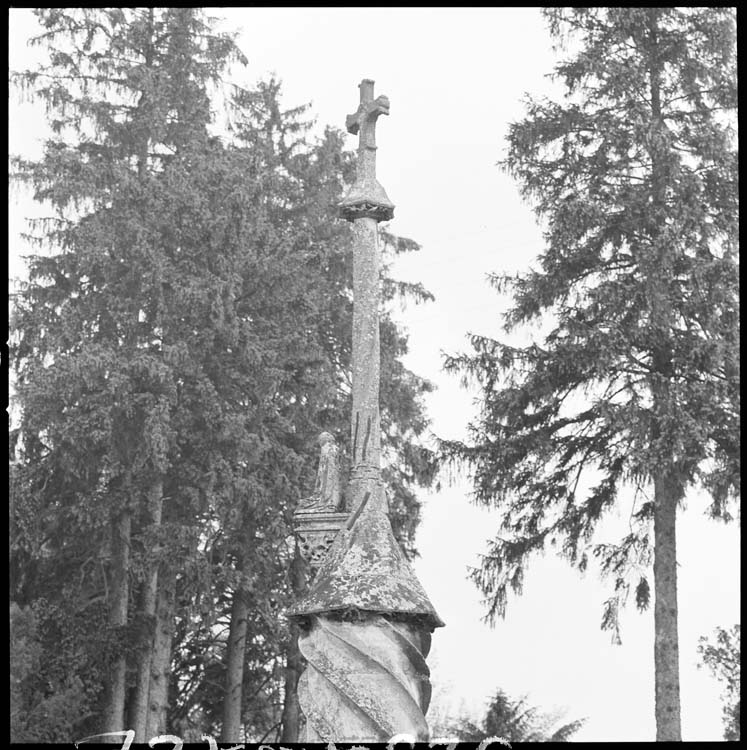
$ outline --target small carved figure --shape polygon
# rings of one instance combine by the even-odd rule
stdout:
[[[311,497],[301,500],[299,504],[299,510],[305,512],[338,512],[341,498],[339,468],[339,450],[334,438],[329,432],[322,432],[318,440],[321,448],[319,466],[314,490]]]

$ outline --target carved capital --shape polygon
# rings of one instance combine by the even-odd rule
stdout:
[[[312,568],[318,568],[323,562],[327,552],[334,541],[340,529],[348,521],[349,513],[325,513],[313,512],[297,512],[293,517],[294,530],[299,541],[300,552],[303,558],[309,563]]]

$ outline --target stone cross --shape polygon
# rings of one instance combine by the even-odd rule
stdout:
[[[346,118],[346,127],[349,133],[359,136],[358,161],[358,181],[369,182],[376,180],[375,167],[376,148],[375,137],[376,123],[379,115],[389,115],[389,99],[383,95],[373,99],[374,82],[366,79],[359,84],[360,94],[360,103],[357,111]]]
[[[389,115],[389,99],[385,96],[381,95],[374,100],[373,95],[375,82],[369,79],[365,79],[359,84],[360,96],[360,103],[357,111],[346,118],[346,127],[349,132],[355,135],[360,131],[359,148],[375,148],[375,126],[377,117],[382,114]]]
[[[311,588],[289,612],[300,624],[299,648],[308,665],[298,683],[298,699],[306,724],[304,741],[389,741],[395,734],[407,734],[421,742],[429,737],[425,718],[431,691],[426,661],[433,629],[443,625],[394,536],[381,469],[379,398],[380,368],[379,315],[380,293],[380,255],[378,222],[392,218],[394,208],[375,176],[375,128],[377,117],[390,111],[387,97],[373,98],[374,82],[366,79],[360,85],[360,107],[345,121],[349,132],[359,135],[359,159],[356,181],[340,205],[342,216],[353,223],[353,291],[351,473],[347,491],[349,519],[340,528],[324,556]]]
[[[347,117],[346,124],[348,131],[359,136],[358,160],[356,181],[341,204],[341,215],[353,223],[354,245],[353,293],[354,297],[352,363],[352,392],[353,407],[351,429],[351,445],[352,467],[349,511],[355,512],[368,492],[371,497],[371,482],[380,481],[380,426],[379,403],[380,377],[379,309],[380,297],[380,256],[378,222],[392,217],[394,207],[376,178],[375,161],[375,130],[378,116],[389,113],[389,100],[384,96],[374,97],[374,82],[365,78],[360,85],[360,103],[356,112]],[[384,499],[383,494],[376,497]]]
[[[359,135],[358,160],[356,182],[341,204],[342,217],[352,221],[358,218],[369,217],[379,221],[392,219],[394,206],[388,198],[384,190],[376,179],[376,150],[375,135],[376,123],[379,115],[389,115],[389,99],[383,95],[374,99],[374,81],[365,78],[359,86],[360,92],[360,103],[356,112],[346,117],[346,129],[352,134]]]

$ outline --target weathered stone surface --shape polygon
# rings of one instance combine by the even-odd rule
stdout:
[[[411,615],[432,629],[443,625],[394,536],[389,519],[385,512],[386,503],[383,485],[380,481],[370,490],[368,499],[364,498],[358,513],[351,515],[350,528],[343,527],[330,548],[308,592],[290,611],[290,615],[299,616],[322,613],[360,611],[382,614]]]
[[[380,252],[376,220],[364,217],[354,223],[354,252],[353,285],[354,297],[352,351],[353,408],[351,430],[352,466],[367,465],[378,469],[380,465],[380,425],[379,402],[380,380],[380,342],[379,319],[380,279]]]
[[[316,481],[313,493],[309,498],[301,500],[299,507],[299,512],[312,512],[335,513],[341,511],[341,482],[339,468],[339,450],[333,436],[327,432],[322,432],[318,439],[321,449]]]
[[[299,682],[299,701],[306,720],[306,741],[342,742],[363,741],[387,741],[396,734],[407,732],[421,742],[428,739],[428,729],[424,716],[430,701],[429,671],[425,659],[430,647],[430,636],[411,624],[389,620],[380,616],[372,616],[353,622],[322,615],[313,617],[308,628],[299,639],[299,647],[308,664]]]
[[[375,173],[376,146],[375,141],[375,125],[379,115],[389,115],[389,100],[383,96],[373,99],[374,81],[365,78],[359,86],[360,92],[360,104],[358,110],[346,118],[346,125],[348,132],[359,135],[358,164],[356,181],[340,205],[340,212],[343,218],[353,221],[362,218],[371,218],[377,221],[385,221],[393,218],[394,206],[377,180]]]
[[[298,512],[293,517],[294,530],[299,540],[299,547],[302,557],[309,563],[312,568],[318,568],[323,562],[341,527],[345,524],[349,517],[349,513]]]

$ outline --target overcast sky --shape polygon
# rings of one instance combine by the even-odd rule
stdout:
[[[344,127],[345,116],[357,108],[359,80],[370,77],[391,102],[391,116],[380,119],[377,129],[377,174],[396,208],[390,230],[421,242],[423,251],[398,261],[393,272],[403,279],[422,282],[437,297],[434,303],[397,309],[395,314],[411,334],[408,367],[437,384],[428,402],[434,433],[445,438],[464,438],[475,398],[441,370],[442,353],[466,350],[468,332],[499,335],[500,313],[506,304],[485,282],[486,273],[525,270],[543,247],[531,208],[521,202],[516,185],[494,165],[503,152],[508,123],[521,117],[523,93],[553,94],[553,85],[546,77],[557,58],[538,8],[452,9],[228,8],[212,10],[225,19],[224,29],[242,29],[239,42],[250,63],[239,75],[246,84],[273,73],[283,81],[287,106],[310,102],[320,129],[329,124]],[[530,701],[544,709],[567,708],[569,719],[589,717],[577,740],[653,740],[653,610],[640,615],[632,605],[623,615],[622,646],[598,628],[610,587],[591,571],[582,577],[550,553],[530,566],[522,597],[510,600],[506,619],[491,629],[480,621],[484,611],[478,591],[465,575],[498,527],[497,515],[471,505],[469,483],[463,478],[433,494],[423,493],[424,513],[417,540],[421,555],[415,569],[447,627],[435,631],[430,658],[436,710],[465,708],[478,716],[488,696],[500,687],[514,697],[528,692]],[[705,498],[692,495],[678,523],[679,586],[683,740],[718,740],[722,738],[720,687],[707,671],[695,669],[698,637],[739,621],[739,531],[704,519]],[[10,102],[10,153],[38,154],[43,115],[34,105]],[[10,11],[10,68],[23,68],[36,56],[24,45],[35,26],[29,10]],[[27,196],[14,194],[10,212],[10,275],[22,276],[21,218],[37,211]],[[627,510],[606,522],[598,540],[618,541],[627,524]]]

